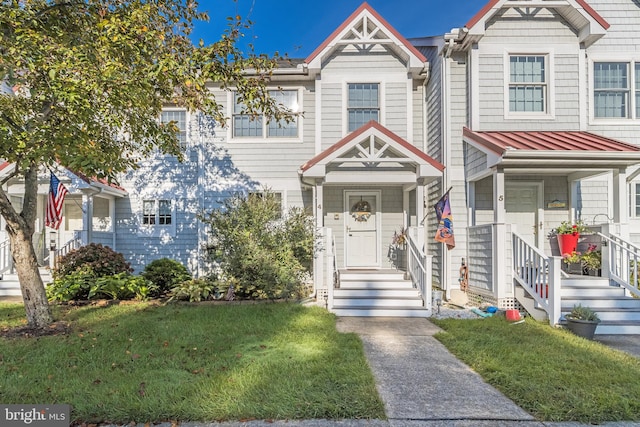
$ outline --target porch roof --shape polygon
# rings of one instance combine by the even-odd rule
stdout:
[[[299,174],[304,178],[326,178],[330,173],[341,182],[362,179],[356,177],[360,173],[367,173],[366,181],[371,183],[374,178],[373,173],[380,172],[380,182],[414,182],[420,178],[440,178],[445,166],[407,141],[375,121],[370,121],[359,129],[353,132],[312,158],[300,167]]]
[[[584,167],[605,168],[624,167],[640,163],[640,147],[584,131],[472,131],[464,126],[462,139],[487,155],[487,168],[499,164],[505,167],[525,167],[550,168],[560,166],[564,168],[580,168]]]

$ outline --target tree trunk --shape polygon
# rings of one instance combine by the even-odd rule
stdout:
[[[12,256],[20,284],[28,323],[30,327],[42,328],[53,322],[51,311],[46,296],[44,285],[38,269],[37,258],[32,242],[35,221],[37,214],[37,165],[33,164],[29,169],[23,171],[25,189],[23,203],[22,212],[18,214],[11,204],[6,193],[0,188],[0,211],[6,222],[6,230],[10,239]]]
[[[53,322],[52,314],[48,302],[43,282],[39,272],[36,255],[29,235],[20,232],[14,235],[10,234],[12,253],[16,270],[20,284],[22,294],[28,323],[30,327],[42,328]]]

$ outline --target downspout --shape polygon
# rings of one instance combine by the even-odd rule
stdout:
[[[443,190],[451,187],[451,178],[450,174],[451,166],[451,127],[449,111],[451,98],[450,75],[450,71],[449,60],[456,46],[466,35],[466,29],[453,28],[449,33],[444,34],[445,44],[442,54],[441,76],[442,82],[442,109],[441,113],[442,119],[442,162],[445,166],[443,173]],[[441,284],[446,292],[445,297],[448,301],[451,297],[451,288],[453,279],[452,266],[452,261],[448,250],[443,248],[442,267],[442,277]]]

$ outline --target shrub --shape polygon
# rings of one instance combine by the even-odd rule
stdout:
[[[92,243],[71,251],[58,259],[56,268],[53,273],[54,278],[63,278],[79,269],[90,268],[96,277],[101,277],[120,273],[133,271],[129,263],[125,260],[123,255],[106,246],[99,244]]]
[[[122,300],[134,298],[140,300],[147,299],[154,290],[154,285],[142,277],[132,275],[126,271],[114,275],[97,277],[90,267],[84,266],[62,277],[56,278],[46,289],[48,299],[56,301],[86,300],[101,299],[117,299]]]
[[[175,260],[166,258],[157,259],[146,265],[141,275],[147,280],[154,284],[155,289],[151,296],[157,297],[167,294],[172,288],[181,283],[190,280],[192,276],[184,265]]]
[[[83,300],[88,299],[89,292],[96,279],[96,275],[88,265],[84,267],[79,267],[75,270],[63,275],[55,275],[53,282],[46,286],[46,295],[49,300],[60,301]]]
[[[219,269],[220,274],[218,279],[222,293],[233,284],[236,297],[243,298],[268,299],[298,297],[304,293],[303,279],[310,268],[313,255],[315,236],[312,218],[301,209],[291,209],[282,219],[279,202],[273,193],[267,191],[260,195],[252,194],[247,197],[235,196],[227,199],[221,209],[212,212],[202,220],[210,226],[211,239],[206,251]]]
[[[210,280],[203,278],[193,279],[185,281],[177,285],[172,288],[170,300],[187,300],[193,302],[197,302],[209,299],[213,296],[213,292],[215,288],[215,284]]]

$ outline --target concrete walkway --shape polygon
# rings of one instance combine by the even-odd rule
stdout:
[[[341,332],[355,332],[361,337],[367,358],[375,376],[379,393],[385,405],[385,412],[391,426],[431,426],[466,425],[480,426],[541,425],[530,415],[494,388],[486,384],[479,375],[457,359],[432,335],[441,330],[426,319],[390,318],[345,318],[338,318],[337,328]]]

